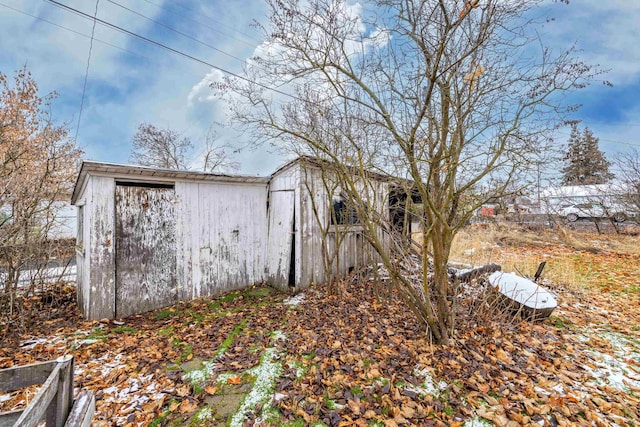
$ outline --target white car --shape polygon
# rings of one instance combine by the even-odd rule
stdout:
[[[570,222],[574,222],[581,218],[610,218],[616,222],[622,222],[626,221],[628,217],[623,208],[619,207],[606,207],[599,203],[582,203],[562,207],[558,210],[559,215],[565,217]]]

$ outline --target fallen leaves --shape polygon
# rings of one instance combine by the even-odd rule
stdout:
[[[234,376],[236,377],[229,377],[227,380],[227,382],[228,384],[237,385],[241,384],[242,381],[240,377]]]
[[[598,281],[610,270],[618,272],[606,281],[607,293],[596,282],[593,288],[551,284],[562,300],[553,317],[542,323],[502,324],[486,322],[460,329],[449,347],[431,347],[420,324],[408,313],[400,298],[390,289],[345,281],[332,294],[322,285],[308,291],[298,305],[283,304],[284,295],[276,295],[259,305],[249,298],[204,299],[174,306],[166,317],[158,312],[135,316],[118,323],[72,321],[68,323],[56,320],[22,338],[18,346],[0,348],[0,366],[23,365],[73,352],[76,358],[76,387],[93,389],[97,395],[96,425],[139,423],[145,425],[164,414],[185,420],[201,408],[206,398],[218,398],[230,387],[250,387],[251,380],[238,374],[258,364],[270,341],[270,331],[282,328],[288,340],[282,344],[283,375],[276,382],[277,399],[272,403],[281,417],[274,425],[296,422],[349,426],[463,425],[467,419],[489,420],[498,426],[554,424],[563,425],[626,425],[640,423],[640,402],[630,374],[640,372],[637,356],[639,310],[637,294],[624,292],[630,283],[622,265],[635,272],[640,261],[637,257],[574,252],[565,247],[508,248],[512,253],[540,257],[547,252],[551,269],[555,257],[575,256],[575,263],[589,265]],[[183,379],[182,368],[216,358],[216,373],[197,387]],[[25,392],[15,392],[0,398],[0,407],[7,409],[25,397]],[[616,382],[618,371],[613,372],[612,360],[627,368],[627,376]],[[218,372],[232,373],[218,384],[214,379]],[[48,334],[52,324],[56,334]],[[614,386],[628,387],[627,392]]]

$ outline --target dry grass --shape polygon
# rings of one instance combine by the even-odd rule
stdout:
[[[471,226],[460,232],[456,237],[452,251],[451,260],[474,265],[481,265],[493,262],[500,264],[504,271],[518,271],[525,275],[533,276],[540,262],[547,261],[544,277],[557,284],[579,288],[606,287],[615,284],[618,272],[611,271],[611,260],[623,258],[627,260],[628,273],[635,273],[640,255],[640,237],[627,235],[583,233],[561,227],[554,229],[545,228],[534,230],[505,225],[496,224]],[[624,288],[624,282],[618,285]]]

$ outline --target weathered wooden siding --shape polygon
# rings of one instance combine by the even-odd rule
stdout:
[[[175,192],[173,188],[161,188],[127,185],[116,185],[115,193],[116,249],[115,263],[116,275],[116,295],[115,306],[116,317],[122,317],[171,305],[178,301],[178,295],[176,283],[176,218],[174,206]]]
[[[92,185],[86,185],[82,197],[75,203],[82,206],[82,216],[78,215],[78,220],[83,222],[82,232],[82,236],[78,236],[78,240],[82,243],[76,245],[76,286],[77,298],[80,309],[83,313],[89,313],[89,304],[91,296],[90,289],[90,248],[91,243],[89,222],[90,208],[90,202],[92,198]]]
[[[266,242],[267,217],[266,208],[266,184],[241,184],[180,182],[176,184],[177,212],[177,275],[183,299],[216,294],[252,285],[265,280],[264,269]]]
[[[292,253],[292,242],[294,242],[295,194],[294,190],[269,191],[268,227],[267,254],[267,262],[268,280],[269,284],[277,288],[285,290],[288,288]]]
[[[276,226],[283,218],[292,215],[285,220],[291,224],[290,219],[293,219],[291,234],[285,238],[277,238],[282,230],[271,230],[271,220],[267,231],[268,241],[266,255],[266,271],[271,285],[282,290],[288,290],[289,281],[288,272],[289,266],[279,257],[284,256],[290,261],[291,257],[291,240],[293,239],[295,248],[293,256],[294,280],[294,285],[296,289],[300,288],[302,281],[302,258],[303,244],[300,231],[302,226],[301,212],[300,164],[294,163],[274,175],[269,183],[269,191],[276,196],[269,199],[269,218],[281,218],[277,221],[273,221]],[[284,192],[290,195],[277,195]]]
[[[302,266],[303,274],[301,285],[306,287],[311,283],[322,283],[328,280],[323,261],[323,228],[326,232],[326,248],[328,257],[332,257],[336,250],[338,251],[337,259],[333,261],[333,270],[336,275],[343,275],[348,273],[351,268],[355,268],[377,262],[379,258],[372,247],[365,238],[362,226],[355,225],[347,226],[329,226],[331,201],[331,196],[323,184],[320,169],[308,167],[301,173],[302,237],[303,244],[302,253]],[[367,191],[370,199],[377,210],[386,217],[388,213],[388,183],[375,181],[370,184]],[[379,236],[385,246],[389,242],[380,229]],[[313,210],[312,197],[318,214]],[[339,233],[343,234],[341,243]]]
[[[199,206],[198,183],[188,182],[175,182],[176,200],[176,274],[179,294],[181,300],[190,300],[196,296],[195,289],[197,283],[199,296],[201,282],[199,257],[200,239],[200,211]]]
[[[175,223],[175,284],[166,285],[173,290],[170,298],[163,297],[163,304],[221,293],[268,280],[275,286],[286,290],[292,281],[298,290],[314,282],[322,283],[327,280],[323,264],[322,227],[327,227],[329,221],[330,195],[322,186],[320,170],[295,161],[275,173],[269,181],[260,178],[211,176],[186,172],[167,172],[127,166],[93,165],[95,176],[86,171],[84,188],[74,192],[77,204],[84,203],[85,228],[84,249],[79,251],[78,296],[82,310],[89,319],[109,318],[126,313],[116,309],[117,285],[116,278],[117,264],[142,262],[137,252],[121,253],[126,259],[116,261],[115,205],[116,180],[146,180],[134,174],[145,174],[151,183],[174,184],[175,194],[165,211],[172,212]],[[348,226],[343,243],[338,247],[339,261],[336,274],[346,274],[348,270],[378,260],[364,237],[361,226]],[[373,186],[376,208],[386,216],[388,212],[388,183],[375,182]],[[131,297],[120,296],[120,307],[128,302],[140,312],[140,296],[130,292]],[[326,236],[329,256],[335,245],[336,228]],[[316,202],[319,218],[314,213],[311,201]],[[291,258],[293,266],[293,281],[289,276]]]
[[[88,184],[92,187],[90,191],[91,197],[87,201],[88,220],[85,225],[89,233],[88,245],[86,253],[89,258],[88,279],[89,291],[88,306],[85,312],[88,319],[115,318],[115,282],[114,257],[115,253],[114,212],[115,181],[112,177],[93,176]]]

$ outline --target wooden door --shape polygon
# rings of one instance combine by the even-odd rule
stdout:
[[[294,197],[295,193],[292,189],[287,191],[273,191],[269,193],[269,212],[267,250],[266,256],[268,269],[268,276],[269,282],[272,286],[284,289],[288,288],[290,274],[292,266],[292,252],[294,232]]]
[[[116,317],[120,318],[174,304],[177,300],[176,277],[176,245],[175,241],[176,219],[174,204],[175,192],[173,186],[155,185],[144,186],[118,183],[115,196],[116,246]]]

